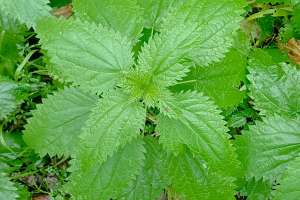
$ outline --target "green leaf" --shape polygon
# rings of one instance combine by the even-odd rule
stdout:
[[[233,40],[232,34],[240,27],[236,23],[242,20],[240,15],[245,12],[242,8],[246,6],[246,1],[242,0],[232,0],[228,1],[218,0],[214,1],[206,0],[187,0],[180,6],[175,9],[168,15],[164,21],[162,34],[172,33],[173,29],[179,25],[188,23],[194,24],[195,22],[199,23],[199,33],[196,35],[189,35],[192,37],[196,37],[197,42],[193,51],[188,57],[201,66],[219,60],[232,44]]]
[[[9,167],[7,164],[0,161],[0,199],[11,200],[15,200],[15,199],[20,196],[17,193],[17,189],[18,188],[14,187],[14,183],[12,181],[11,182],[9,177],[7,177],[7,172]]]
[[[163,150],[157,139],[150,137],[146,137],[144,138],[146,152],[145,155],[146,159],[139,172],[135,180],[131,183],[129,188],[124,191],[124,199],[155,199],[160,197],[160,194],[163,194],[168,185],[166,177],[161,173],[163,168],[163,163],[162,154]]]
[[[191,69],[186,78],[184,77],[182,82],[178,82],[173,88],[172,86],[172,91],[181,91],[194,90],[198,92],[202,92],[209,97],[218,105],[219,109],[224,108],[238,106],[240,102],[247,97],[246,90],[241,91],[237,88],[241,85],[241,81],[246,82],[246,75],[247,71],[246,67],[247,57],[241,53],[234,50],[230,50],[220,62],[212,64],[207,67],[201,67],[197,66]]]
[[[22,103],[23,101],[20,94],[21,84],[15,82],[5,77],[0,76],[0,111],[1,109],[0,116],[0,121],[5,119],[16,109],[18,105]]]
[[[49,2],[49,0],[28,0],[24,1],[4,0],[0,0],[0,9],[5,11],[4,12],[7,14],[17,19],[18,19],[21,24],[25,24],[29,28],[33,27],[34,28],[36,27],[36,23],[41,19],[45,17],[51,16],[49,12],[50,10],[51,12],[51,7],[47,5]]]
[[[191,153],[179,153],[176,157],[173,153],[169,153],[165,160],[163,172],[168,176],[169,182],[176,191],[183,193],[186,197],[186,199],[193,200],[210,200],[214,199],[223,200],[234,200],[236,192],[234,189],[236,185],[232,182],[236,179],[231,177],[227,178],[222,177],[215,174],[208,173],[208,171],[205,167],[204,163],[198,157],[193,157]]]
[[[285,5],[289,5],[289,4],[293,6],[300,3],[300,1],[298,0],[256,0],[257,3],[267,4],[269,3],[273,4],[273,5],[277,3],[280,4],[284,3]]]
[[[142,15],[143,13],[142,9],[138,6],[136,0],[73,0],[73,10],[76,14],[76,16],[83,20],[87,20],[91,23],[100,24],[105,27],[109,27],[113,29],[117,32],[120,32],[123,37],[127,37],[131,42],[132,47],[136,43],[137,43],[139,38],[140,38],[143,27]]]
[[[241,136],[236,136],[237,153],[240,154],[238,158],[241,162],[245,171],[245,175],[247,180],[254,177],[258,180],[263,177],[264,181],[268,179],[272,181],[279,179],[287,165],[297,157],[300,150],[300,117],[292,118],[285,116],[274,115],[264,119],[263,122],[256,121],[256,125],[249,125],[249,131],[243,131]]]
[[[105,161],[108,155],[111,156],[118,148],[123,146],[134,138],[140,135],[140,129],[143,129],[145,121],[145,110],[142,103],[136,100],[134,101],[130,99],[130,96],[124,93],[119,89],[115,90],[112,90],[105,94],[101,100],[97,103],[97,107],[93,108],[91,113],[84,129],[84,133],[80,136],[83,141],[81,147],[82,162],[85,170],[96,164],[100,164]]]
[[[241,195],[246,196],[247,196],[247,200],[266,200],[273,199],[273,197],[271,193],[272,191],[273,185],[274,184],[267,181],[268,182],[263,182],[262,178],[257,181],[253,178],[245,182],[245,184],[241,191]]]
[[[229,118],[227,126],[230,127],[235,128],[239,127],[243,127],[246,123],[247,121],[246,117],[242,114],[238,114],[238,113],[233,115]]]
[[[59,7],[65,6],[71,3],[71,0],[50,0],[49,6],[53,7],[52,8],[56,7],[57,8],[61,8]]]
[[[294,27],[296,30],[297,31],[300,33],[300,8],[299,4],[298,5],[294,10],[293,15],[291,19],[291,22]],[[295,0],[295,1],[299,1],[298,3],[300,3],[300,2],[299,0]],[[300,39],[299,37],[298,39]]]
[[[167,106],[168,113],[165,111],[157,116],[157,125],[156,129],[157,133],[160,137],[160,141],[170,152],[170,150],[176,153],[176,154],[182,151],[182,145],[187,145],[190,149],[193,155],[202,159],[208,166],[212,172],[217,172],[226,177],[229,176],[239,176],[238,167],[238,162],[235,158],[236,156],[229,140],[230,135],[226,133],[229,130],[224,126],[226,121],[222,121],[223,117],[219,113],[222,111],[217,110],[212,101],[208,101],[208,97],[204,97],[203,95],[188,91],[189,92],[176,94],[172,99],[169,99]]]
[[[75,155],[73,153],[77,150],[79,143],[79,136],[82,132],[81,128],[82,128],[87,120],[92,108],[96,106],[96,96],[83,91],[81,88],[77,88],[70,87],[70,89],[66,87],[65,89],[53,94],[55,96],[50,96],[46,99],[43,100],[43,104],[37,105],[37,110],[32,111],[33,118],[28,119],[28,123],[25,127],[24,135],[23,137],[26,143],[42,157],[48,153],[51,157],[56,155],[61,156]]]
[[[137,139],[133,139],[131,143],[127,143],[123,148],[119,148],[117,152],[114,153],[112,157],[108,157],[106,162],[101,164],[97,164],[84,173],[79,170],[72,173],[69,178],[72,182],[67,183],[65,187],[66,191],[67,192],[73,195],[73,199],[87,199],[91,200],[108,199],[116,199],[122,196],[123,188],[128,188],[128,186],[138,173],[141,168],[143,164],[144,159],[144,155],[145,150],[143,146],[143,142],[140,137]]]
[[[64,18],[57,19],[55,18],[48,18],[38,22],[38,37],[42,39],[39,42],[43,44],[42,48],[48,50],[47,55],[52,59],[49,61],[56,65],[53,67],[56,69],[55,74],[67,82],[73,82],[74,85],[80,85],[91,89],[95,92],[100,92],[111,89],[116,85],[115,82],[116,78],[122,69],[129,67],[133,64],[133,55],[130,44],[126,38],[122,38],[119,34],[100,25],[90,24],[86,22],[83,23],[78,20],[69,19],[68,21]]]
[[[285,174],[279,182],[280,184],[275,187],[276,190],[272,192],[275,197],[274,199],[277,200],[298,199],[300,199],[300,187],[299,189],[300,181],[300,176],[299,178],[300,170],[300,159],[298,156],[291,165],[287,167]]]
[[[300,109],[299,105],[300,103],[300,98],[299,94],[300,86],[300,73],[294,66],[288,65],[284,63],[280,64],[274,62],[270,56],[264,50],[257,49],[251,53],[251,57],[248,68],[250,73],[247,77],[250,80],[251,84],[249,87],[251,93],[249,94],[252,99],[254,99],[255,109],[262,111],[260,114],[268,115],[272,115],[274,113],[282,114],[295,115],[295,113],[299,113]]]
[[[161,23],[164,18],[168,13],[171,8],[177,6],[183,2],[182,0],[178,1],[172,0],[164,1],[166,0],[138,0],[138,4],[144,11],[143,18],[144,16],[144,26],[149,29],[153,28],[157,30],[163,28],[162,26],[161,28]]]

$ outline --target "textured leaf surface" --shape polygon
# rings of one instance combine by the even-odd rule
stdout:
[[[209,200],[213,199],[228,200],[234,200],[234,194],[236,194],[235,188],[235,184],[232,182],[236,179],[232,178],[225,178],[212,174],[208,174],[207,171],[203,165],[203,161],[196,157],[194,157],[189,153],[181,153],[175,156],[171,153],[166,157],[163,172],[168,176],[169,182],[176,191],[183,193],[186,197],[186,199],[193,200]]]
[[[182,84],[178,83],[178,85],[172,87],[172,91],[178,92],[182,90],[186,91],[189,90],[195,90],[198,92],[202,92],[209,97],[218,105],[219,109],[224,108],[236,106],[245,98],[247,98],[246,90],[241,91],[237,88],[241,85],[241,81],[246,82],[246,72],[247,74],[246,65],[247,57],[241,53],[234,50],[232,50],[224,55],[227,56],[220,61],[220,62],[212,64],[207,67],[198,67],[200,66],[193,67],[186,77],[183,78]]]
[[[248,131],[242,131],[243,135],[236,137],[237,152],[239,155],[238,159],[240,160],[244,168],[246,175],[246,179],[249,179],[255,176],[256,180],[258,180],[263,177],[264,181],[269,179],[272,181],[279,179],[287,165],[297,156],[300,151],[300,119],[298,115],[296,118],[290,118],[288,117],[275,115],[265,119],[264,122],[256,121],[257,125],[253,125],[249,126],[250,130]]]
[[[291,19],[291,22],[295,29],[300,33],[300,5],[299,7],[300,2],[300,0],[298,5],[294,10],[293,15]]]
[[[54,18],[49,18],[41,21],[38,25],[38,37],[41,37],[42,48],[48,50],[47,55],[51,57],[50,63],[51,62],[56,65],[53,67],[57,70],[53,73],[67,82],[74,82],[72,84],[86,86],[93,89],[93,91],[99,92],[113,88],[115,85],[115,80],[121,70],[132,65],[133,61],[130,44],[127,39],[123,38],[117,33],[101,26],[102,25],[96,26],[95,24],[83,23],[78,20],[75,21],[71,19],[67,20],[63,18],[58,19]]]
[[[80,170],[72,173],[70,177],[71,182],[66,185],[66,192],[73,194],[72,199],[87,199],[91,200],[108,199],[112,198],[113,199],[119,198],[123,192],[123,188],[127,188],[130,183],[135,177],[139,172],[144,160],[144,155],[145,150],[143,146],[143,142],[140,137],[137,139],[133,139],[131,143],[127,143],[124,147],[119,149],[112,157],[108,157],[107,161],[101,164],[97,164],[84,173],[80,172]]]
[[[20,88],[21,90],[20,84],[17,83],[5,77],[0,76],[0,111],[1,109],[0,116],[0,120],[2,120],[6,119],[8,115],[9,115],[15,110],[17,106],[23,102],[23,101],[20,97]]]
[[[238,28],[237,22],[243,19],[239,16],[244,12],[243,7],[246,6],[246,1],[240,0],[232,0],[228,1],[218,0],[214,1],[206,0],[187,0],[180,6],[169,14],[163,24],[164,29],[161,33],[172,32],[173,27],[178,27],[178,24],[184,24],[188,22],[192,23],[198,22],[200,27],[200,33],[196,36],[198,43],[193,52],[188,56],[191,58],[200,66],[205,65],[214,61],[218,61],[228,49],[231,45],[232,41],[232,35]]]
[[[161,114],[157,115],[157,135],[160,135],[160,141],[169,150],[171,150],[176,153],[180,152],[183,144],[187,145],[191,150],[194,156],[197,156],[206,162],[213,172],[217,172],[225,176],[229,176],[234,174],[238,176],[237,168],[238,164],[234,150],[231,146],[231,144],[228,139],[230,137],[225,126],[225,122],[212,102],[202,95],[195,92],[187,92],[185,93],[181,93],[174,95],[173,99],[170,99],[167,108],[170,114],[175,113],[172,118],[167,115]]]
[[[79,136],[82,132],[81,128],[82,128],[87,120],[92,108],[96,106],[96,101],[97,97],[85,92],[81,88],[77,89],[72,87],[70,89],[66,87],[64,90],[61,90],[48,98],[43,100],[43,104],[37,106],[37,110],[32,111],[33,118],[28,119],[28,125],[26,125],[23,138],[27,144],[42,156],[46,155],[48,153],[51,157],[55,155],[62,156],[74,155],[73,152],[78,148],[79,142]]]
[[[283,114],[292,114],[299,113],[300,109],[300,97],[299,93],[300,87],[300,72],[294,67],[290,65],[284,64],[279,64],[275,63],[269,55],[262,50],[258,49],[251,53],[251,57],[248,68],[250,73],[247,77],[250,80],[251,84],[249,88],[251,91],[250,95],[252,99],[254,99],[255,108],[261,111],[261,114],[269,115],[274,113]]]
[[[272,3],[273,5],[277,3],[281,4],[284,3],[285,5],[289,5],[289,4],[293,6],[294,5],[296,5],[300,3],[300,1],[298,0],[256,0],[256,2],[261,3],[266,3],[264,4]]]
[[[5,177],[7,176],[7,172],[9,167],[6,163],[0,162],[0,199],[15,200],[15,199],[20,196],[17,193],[17,188],[14,187],[14,183],[12,181],[11,182],[9,177]]]
[[[300,172],[300,161],[299,157],[297,158],[296,158],[291,166],[287,167],[286,171],[285,172],[286,174],[282,177],[283,178],[277,182],[281,183],[274,188],[276,189],[273,193],[274,197],[275,196],[274,200],[300,199],[300,186],[299,188],[300,182],[300,176],[299,178]]]
[[[270,181],[264,182],[263,181],[262,177],[261,179],[256,181],[255,178],[253,178],[245,182],[244,188],[240,191],[242,196],[247,196],[247,200],[266,200],[273,199],[273,195],[271,195],[272,190],[273,186],[273,183],[268,182]]]
[[[137,137],[140,133],[140,129],[143,129],[145,120],[145,110],[142,103],[138,101],[131,101],[130,96],[123,93],[120,89],[109,91],[98,103],[97,107],[93,109],[88,121],[85,123],[87,124],[84,128],[84,133],[80,136],[83,140],[82,149],[82,160],[85,170],[95,164],[100,164],[105,161],[107,156],[112,156],[113,152],[117,150],[120,146],[124,146],[128,142]]]
[[[164,152],[160,144],[159,146],[158,140],[151,137],[145,137],[144,142],[145,140],[145,147],[146,151],[145,156],[145,161],[140,170],[135,180],[133,181],[128,189],[124,190],[125,194],[123,199],[138,200],[145,199],[155,199],[160,197],[160,194],[163,194],[168,185],[166,177],[164,177],[162,172],[163,166],[162,153]]]
[[[28,0],[24,1],[4,0],[0,0],[0,9],[5,11],[5,13],[10,15],[15,18],[18,19],[21,24],[27,24],[25,25],[29,28],[33,27],[34,29],[36,26],[37,21],[45,17],[51,16],[49,12],[50,10],[51,12],[51,7],[46,4],[49,3],[49,0]]]
[[[144,13],[138,5],[136,0],[73,0],[73,10],[76,14],[76,16],[83,20],[88,20],[90,23],[101,24],[104,26],[113,28],[115,31],[120,32],[122,36],[125,36],[131,40],[132,45],[136,43],[140,37],[143,27],[142,14]]]

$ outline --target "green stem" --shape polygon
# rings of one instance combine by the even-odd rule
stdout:
[[[26,176],[34,174],[40,171],[41,170],[35,170],[37,171],[32,171],[27,173],[21,174],[19,174],[15,176],[9,177],[12,179],[16,179]]]
[[[190,81],[185,81],[176,83],[173,85],[183,84],[192,82],[196,82],[198,80],[188,80]]]
[[[33,54],[38,50],[32,50],[32,51],[28,53],[28,54],[23,61],[18,67],[15,73],[15,77],[14,75],[15,81],[19,81],[17,80],[19,79],[21,70],[23,69],[25,65]]]
[[[0,126],[0,141],[3,146],[17,156],[17,155],[6,143],[3,136],[3,129],[2,131],[3,126],[6,122],[7,121],[3,121],[3,122]]]
[[[146,117],[143,130],[142,137],[144,137],[145,129],[146,125],[147,117]],[[146,116],[147,116],[147,112],[148,106],[146,104],[145,108],[146,112]]]
[[[64,162],[70,158],[70,156],[69,156],[65,158],[60,161],[53,166],[56,166]]]

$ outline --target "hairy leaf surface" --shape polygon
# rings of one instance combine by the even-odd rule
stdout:
[[[200,199],[207,200],[215,199],[226,200],[234,200],[234,194],[237,192],[234,190],[235,186],[233,182],[235,179],[231,177],[229,178],[224,178],[220,176],[213,174],[208,173],[208,170],[204,167],[203,162],[198,157],[193,157],[191,153],[179,153],[176,157],[173,153],[169,153],[165,160],[163,172],[168,176],[169,184],[172,184],[172,187],[178,192],[180,192],[184,194],[188,200],[196,200]]]
[[[44,99],[42,105],[37,105],[37,110],[32,111],[33,118],[28,119],[28,125],[25,126],[24,136],[23,137],[26,143],[37,152],[39,153],[41,157],[48,153],[51,157],[56,155],[61,156],[75,155],[73,154],[79,146],[79,136],[82,132],[81,128],[82,128],[87,120],[92,108],[95,107],[97,97],[86,92],[85,92],[80,88],[75,88],[71,87],[70,89],[66,87],[64,90],[60,90],[52,96],[47,99]]]
[[[117,150],[121,146],[123,146],[134,138],[136,138],[140,133],[140,129],[143,129],[145,121],[145,110],[142,103],[136,100],[135,101],[131,100],[129,95],[125,94],[122,90],[118,89],[109,91],[97,104],[97,106],[93,109],[88,121],[85,123],[87,124],[84,128],[84,132],[81,136],[83,143],[81,147],[82,154],[82,160],[85,170],[95,164],[100,164],[105,161],[107,156],[112,156],[113,152]]]
[[[300,181],[300,176],[299,178],[300,172],[300,161],[299,157],[294,160],[294,162],[290,165],[292,166],[288,166],[285,172],[285,174],[282,178],[282,179],[277,182],[281,183],[274,188],[277,190],[273,191],[273,195],[275,196],[274,200],[300,199],[300,187],[299,189]]]
[[[224,126],[225,122],[216,107],[211,101],[208,101],[208,97],[204,97],[203,95],[188,91],[188,92],[174,95],[173,99],[169,99],[167,108],[173,117],[160,113],[157,117],[157,128],[156,126],[157,135],[160,135],[160,141],[169,151],[171,150],[176,153],[180,152],[183,144],[187,145],[190,149],[193,155],[197,156],[207,163],[212,172],[217,172],[225,176],[238,175],[237,169],[238,163],[236,156],[229,140],[230,135],[226,133],[228,129]]]
[[[248,68],[250,73],[247,77],[250,80],[251,84],[248,88],[252,91],[249,95],[254,99],[255,108],[261,111],[261,114],[271,115],[274,113],[283,114],[287,114],[291,115],[300,112],[300,97],[299,93],[300,87],[300,72],[293,66],[281,63],[281,65],[274,62],[267,52],[258,49],[251,53],[251,57]]]
[[[28,0],[24,1],[4,0],[0,0],[0,9],[5,11],[5,13],[10,15],[15,18],[18,19],[21,24],[27,24],[25,25],[29,28],[33,27],[34,29],[36,26],[37,21],[45,17],[51,16],[49,11],[51,11],[51,7],[47,5],[49,2],[49,0]]]
[[[108,199],[116,199],[121,197],[124,188],[128,188],[128,186],[138,173],[140,169],[143,164],[144,159],[144,155],[145,150],[143,146],[143,142],[140,137],[137,139],[133,139],[131,143],[127,143],[123,148],[119,148],[117,152],[114,153],[112,157],[109,156],[105,162],[101,164],[96,164],[91,168],[87,171],[83,173],[79,170],[72,173],[70,177],[71,182],[66,185],[66,192],[73,194],[72,199],[87,199],[91,200]]]
[[[74,85],[83,85],[96,92],[100,92],[111,89],[115,86],[115,82],[116,78],[122,69],[129,67],[133,64],[133,53],[131,53],[131,46],[127,39],[110,29],[104,27],[100,25],[90,24],[86,22],[83,23],[78,20],[75,21],[71,19],[67,20],[63,18],[58,19],[54,18],[48,18],[41,21],[38,25],[38,37],[41,37],[42,48],[48,50],[47,55],[51,57],[50,62],[54,63],[56,71],[54,74],[68,82],[73,82]]]
[[[236,137],[237,152],[239,155],[238,159],[240,160],[244,168],[247,180],[255,176],[256,180],[258,180],[263,177],[264,181],[269,179],[272,181],[279,179],[287,165],[297,157],[300,150],[300,117],[293,118],[275,115],[264,119],[264,122],[256,121],[257,125],[253,125],[249,126],[250,131],[242,131],[243,135]]]
[[[207,67],[202,67],[198,66],[191,68],[191,70],[186,77],[183,78],[182,82],[180,82],[176,85],[172,87],[172,91],[178,92],[182,90],[186,91],[189,90],[194,90],[198,92],[202,92],[209,97],[218,105],[219,109],[224,108],[236,106],[245,98],[247,97],[246,90],[241,91],[237,88],[241,85],[241,81],[246,82],[246,65],[247,57],[241,53],[234,50],[232,50],[225,54],[226,57],[220,60],[220,62],[212,64]]]
[[[76,16],[83,20],[87,20],[91,23],[99,24],[99,23],[106,27],[111,27],[116,31],[121,33],[121,35],[126,37],[130,39],[132,45],[138,42],[139,37],[140,38],[143,27],[142,14],[144,13],[138,5],[136,0],[73,0],[73,10],[76,14]]]
[[[161,173],[163,168],[163,160],[162,156],[163,154],[163,150],[157,139],[150,137],[146,137],[144,138],[146,152],[145,155],[145,161],[140,170],[135,180],[131,183],[129,188],[123,191],[125,194],[123,198],[126,199],[136,200],[145,199],[155,199],[160,197],[160,194],[163,194],[168,185],[166,177]]]

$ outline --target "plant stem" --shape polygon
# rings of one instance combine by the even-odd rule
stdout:
[[[188,80],[190,81],[185,81],[176,83],[173,85],[183,84],[192,82],[196,82],[198,80]]]
[[[19,80],[21,70],[23,69],[25,65],[33,54],[38,50],[32,50],[32,51],[28,53],[28,54],[23,61],[18,67],[15,73],[14,79],[16,80],[14,81],[18,81],[18,78]]]

